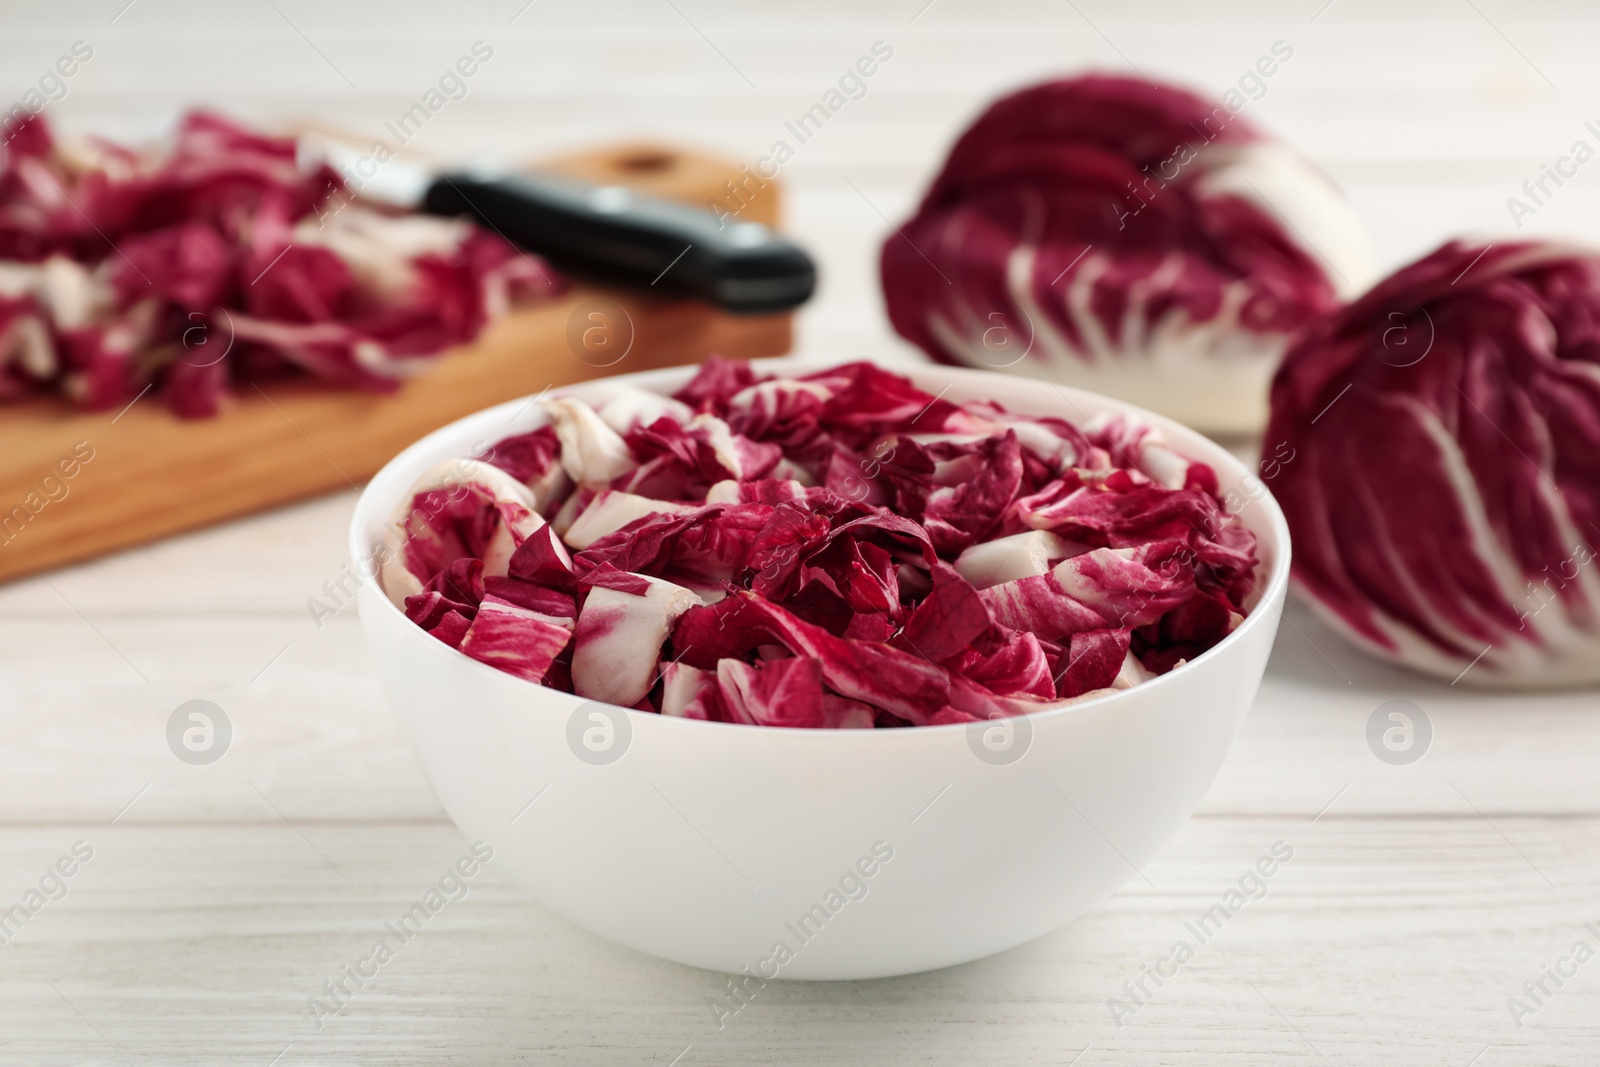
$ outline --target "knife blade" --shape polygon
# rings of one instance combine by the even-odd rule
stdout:
[[[469,218],[529,252],[542,256],[563,272],[613,285],[691,295],[738,314],[778,312],[799,306],[814,293],[817,269],[802,248],[757,222],[726,222],[709,212],[616,185],[597,185],[549,173],[480,167],[436,174],[410,161],[388,160],[367,177],[356,177],[356,151],[334,142],[303,137],[299,143],[302,166],[327,162],[342,173],[358,197],[439,216]]]

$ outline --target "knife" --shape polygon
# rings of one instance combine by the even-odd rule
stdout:
[[[807,252],[758,222],[724,223],[714,214],[617,185],[597,185],[549,173],[480,168],[435,174],[416,164],[395,159],[379,165],[371,178],[355,179],[358,153],[339,143],[303,138],[299,142],[300,165],[333,164],[360,198],[439,216],[468,217],[525,250],[543,256],[562,272],[614,285],[696,296],[736,314],[784,311],[802,304],[814,291],[817,271]]]

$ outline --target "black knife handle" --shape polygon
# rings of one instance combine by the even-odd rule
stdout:
[[[598,186],[554,175],[521,173],[488,177],[446,173],[434,180],[426,192],[423,209],[434,215],[470,217],[528,251],[547,258],[560,270],[610,283],[694,295],[738,314],[783,311],[802,304],[815,291],[816,269],[810,257],[796,245],[758,223],[719,220],[714,214],[614,185]]]

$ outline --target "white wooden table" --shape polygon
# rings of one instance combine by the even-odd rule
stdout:
[[[578,931],[524,898],[492,868],[320,1029],[306,1005],[465,849],[393,730],[351,609],[316,626],[305,603],[340,571],[350,492],[0,589],[0,908],[40,885],[65,888],[0,948],[0,1064],[827,1063],[1209,1063],[1567,1065],[1600,1064],[1600,961],[1585,962],[1534,1014],[1515,1020],[1506,1002],[1583,940],[1600,951],[1600,697],[1594,692],[1504,697],[1465,692],[1372,664],[1296,608],[1244,733],[1200,813],[1144,872],[1100,909],[1041,941],[976,964],[894,981],[773,985],[720,1032],[705,1001],[721,994],[721,977],[645,958]],[[1348,189],[1391,267],[1455,232],[1508,232],[1507,198],[1600,118],[1593,50],[1600,14],[1581,5],[1452,0],[1406,7],[1354,0],[1237,5],[816,0],[773,7],[702,0],[373,5],[359,10],[292,0],[226,6],[183,0],[99,0],[3,10],[0,94],[19,96],[77,39],[95,50],[47,113],[67,129],[151,134],[198,100],[255,120],[316,114],[376,135],[479,38],[495,55],[416,141],[429,152],[529,155],[640,133],[680,139],[754,160],[877,39],[894,47],[893,61],[785,167],[793,227],[816,251],[826,271],[820,297],[804,316],[801,350],[814,355],[912,359],[882,323],[875,275],[883,218],[905,213],[953,134],[985,99],[1008,86],[1083,64],[1169,76],[1219,94],[1278,39],[1295,50],[1249,113],[1292,139]],[[1126,990],[1278,840],[1295,853],[1255,899],[1119,1025],[1108,1002]],[[1364,742],[1368,715],[1396,697],[1416,701],[1435,728],[1431,751],[1410,767],[1380,763]],[[178,762],[163,736],[172,709],[193,698],[222,705],[235,730],[227,756],[209,767]],[[1571,181],[1522,231],[1600,237],[1600,165]],[[45,877],[62,856],[71,878]]]

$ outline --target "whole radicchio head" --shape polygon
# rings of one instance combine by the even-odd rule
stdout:
[[[1129,78],[1091,75],[1037,85],[995,102],[960,139],[914,216],[884,242],[881,266],[888,313],[897,332],[941,361],[1044,377],[1122,397],[1208,430],[1255,430],[1265,421],[1267,382],[1293,331],[1369,281],[1366,241],[1351,210],[1324,176],[1291,150],[1265,137],[1236,112],[1246,103],[1236,92],[1213,104],[1183,90]]]
[[[1600,253],[1547,244],[1481,245],[1452,242],[1380,283],[1361,300],[1320,322],[1291,349],[1273,385],[1267,448],[1278,457],[1279,474],[1271,483],[1293,531],[1295,584],[1330,621],[1364,647],[1390,660],[1465,684],[1502,686],[1565,685],[1600,680],[1600,368]]]

